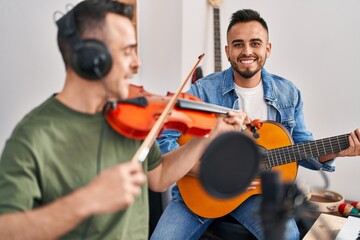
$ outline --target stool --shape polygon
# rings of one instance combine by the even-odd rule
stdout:
[[[230,215],[226,215],[226,216],[219,218],[215,219],[210,225],[206,232],[203,234],[199,240],[230,240],[237,239],[256,240],[257,238],[241,224],[235,219],[231,216]]]

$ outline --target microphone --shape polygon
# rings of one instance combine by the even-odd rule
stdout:
[[[244,192],[256,176],[260,168],[260,153],[258,147],[255,143],[252,138],[241,132],[226,132],[216,137],[205,150],[202,156],[199,172],[200,181],[205,190],[211,195],[217,198],[228,199],[235,197]]]
[[[280,240],[284,239],[285,225],[286,218],[285,201],[285,191],[284,187],[280,182],[280,178],[278,172],[261,172],[261,185],[263,194],[262,195],[262,199],[261,206],[260,210],[262,218],[262,226],[264,231],[265,239],[270,240]]]
[[[340,213],[346,217],[353,215],[359,215],[359,210],[358,210],[350,204],[344,203],[343,203],[338,206],[338,210]]]

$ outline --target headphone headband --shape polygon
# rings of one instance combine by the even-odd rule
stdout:
[[[71,56],[69,60],[71,66],[79,76],[89,80],[95,80],[99,79],[103,77],[110,71],[112,64],[112,58],[110,53],[104,43],[96,39],[82,39],[76,27],[74,9],[72,9],[57,21],[56,22],[59,30],[59,34],[63,35],[68,40],[71,47]]]

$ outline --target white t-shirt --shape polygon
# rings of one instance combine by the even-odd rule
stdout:
[[[264,100],[264,96],[262,80],[256,87],[252,88],[243,88],[235,84],[235,90],[239,98],[239,108],[245,112],[248,113],[251,119],[255,119],[266,120],[267,118],[267,110],[268,108]]]

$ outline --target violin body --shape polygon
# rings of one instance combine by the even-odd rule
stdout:
[[[130,85],[129,94],[129,99],[122,101],[118,101],[115,106],[108,108],[106,115],[106,119],[109,124],[114,130],[123,135],[133,139],[141,140],[145,139],[171,98],[172,93],[168,93],[167,96],[161,96],[152,94],[146,91],[140,86]],[[188,109],[183,109],[176,105],[170,112],[161,130],[166,129],[171,129],[180,131],[180,132],[194,136],[203,137],[207,136],[212,130],[216,123],[216,117],[215,113],[209,112],[204,112]],[[179,99],[185,99],[202,102],[202,101],[194,96],[180,92]]]

